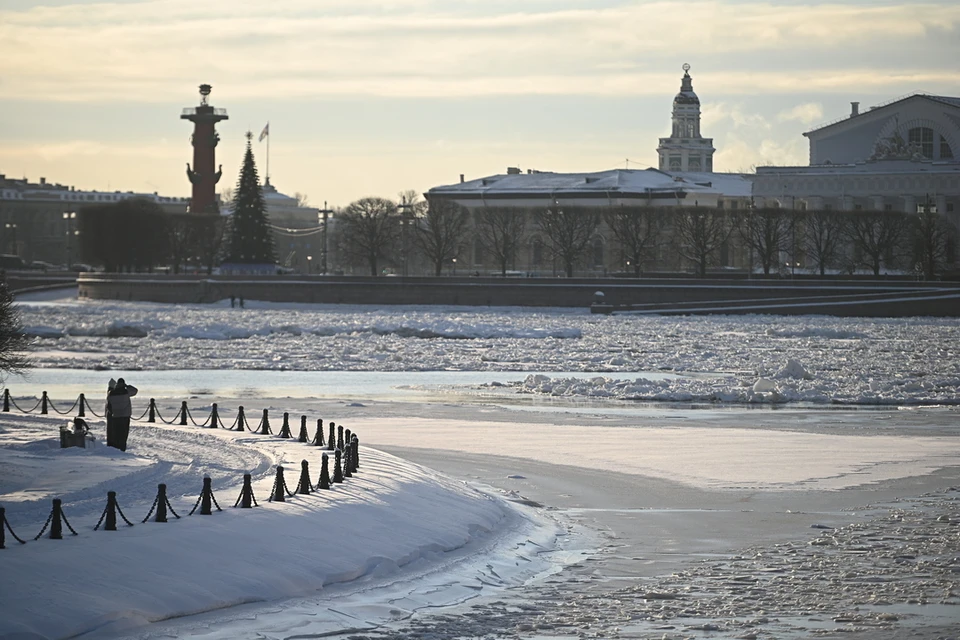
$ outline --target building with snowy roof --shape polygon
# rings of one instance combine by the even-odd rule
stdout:
[[[765,209],[918,213],[922,210],[938,212],[960,229],[960,98],[917,93],[860,111],[858,102],[852,102],[850,115],[805,133],[810,145],[809,166],[762,166],[750,175],[713,172],[713,139],[702,137],[700,104],[686,63],[679,92],[673,99],[671,136],[659,139],[657,169],[564,173],[508,168],[506,173],[431,188],[426,195],[428,200],[451,200],[475,212],[490,207],[520,208],[532,211],[549,207],[653,207],[669,209],[695,207],[751,212]],[[600,226],[588,262],[588,272],[611,269],[623,258],[613,258],[611,229]],[[735,233],[715,254],[715,266],[747,269],[754,260]],[[808,266],[801,243],[794,237],[783,258],[792,268]],[[665,251],[663,242],[653,268],[685,268],[676,251]],[[469,265],[485,266],[478,240],[466,250]],[[956,262],[955,245],[950,243],[947,262]],[[798,219],[790,222],[793,236],[801,234]],[[528,241],[534,245],[539,242],[534,231]],[[536,270],[536,258],[526,261]],[[531,248],[526,254],[533,256],[538,252]]]

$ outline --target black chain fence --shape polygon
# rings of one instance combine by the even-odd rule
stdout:
[[[328,455],[322,454],[321,474],[316,485],[311,485],[308,461],[303,460],[300,479],[295,491],[291,491],[286,484],[283,467],[278,465],[269,501],[282,503],[296,496],[308,496],[315,491],[332,489],[331,485],[342,483],[356,473],[359,466],[358,437],[348,429],[345,443],[343,427],[330,421],[327,445],[336,452],[332,479],[328,470]],[[155,399],[151,398],[148,407],[134,421],[172,425],[243,431],[296,441],[312,446],[323,446],[323,419],[318,419],[315,437],[310,440],[306,428],[307,416],[301,416],[300,438],[293,440],[289,425],[289,415],[284,413],[282,429],[275,436],[271,430],[268,410],[263,408],[260,422],[254,429],[246,419],[243,406],[239,406],[234,422],[228,427],[220,414],[218,404],[213,402],[209,415],[201,423],[195,419],[189,409],[186,401],[182,401],[179,410],[172,420],[164,419],[157,408]],[[107,412],[98,415],[82,392],[68,409],[58,409],[45,390],[33,408],[25,409],[17,404],[9,389],[4,388],[2,412],[10,413],[12,408],[24,414],[38,412],[46,416],[50,408],[58,415],[68,415],[76,410],[78,418],[86,417],[86,411],[98,418],[104,418]],[[40,531],[32,540],[37,541],[48,532],[48,539],[63,539],[64,526],[74,536],[79,535],[67,519],[61,499],[52,499],[51,512]],[[117,531],[118,517],[129,527],[134,526],[120,508],[116,492],[108,491],[107,503],[93,530]],[[160,483],[158,487],[157,495],[141,524],[147,523],[153,517],[153,522],[168,523],[168,514],[180,519],[167,497],[166,484]],[[222,511],[213,492],[211,477],[204,477],[201,492],[188,516],[199,510],[200,515],[213,515],[213,510]],[[243,475],[243,485],[234,507],[251,508],[259,506],[253,493],[251,473]],[[0,506],[0,549],[5,549],[7,532],[20,544],[27,544],[15,532],[4,507]],[[339,426],[339,438],[334,439],[334,430]]]

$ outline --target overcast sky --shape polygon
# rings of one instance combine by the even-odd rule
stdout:
[[[0,0],[0,174],[72,184],[80,188],[190,195],[185,166],[191,159],[191,123],[178,119],[182,108],[199,104],[198,84],[212,83],[211,105],[227,109],[231,118],[218,126],[222,140],[216,152],[224,172],[219,188],[236,185],[247,129],[257,134],[270,121],[270,181],[284,193],[305,192],[313,205],[343,206],[365,195],[392,197],[405,188],[423,192],[433,186],[504,172],[507,166],[557,171],[588,171],[655,166],[658,137],[669,135],[671,104],[687,62],[703,108],[702,135],[714,138],[717,171],[747,170],[758,164],[806,164],[809,150],[803,132],[849,113],[849,101],[861,101],[861,109],[916,91],[960,97],[960,2],[845,0],[822,4],[797,0],[770,1],[478,0],[156,0],[101,2]],[[266,169],[266,143],[253,144],[261,177]]]

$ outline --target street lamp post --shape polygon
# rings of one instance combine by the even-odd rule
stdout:
[[[327,201],[324,201],[324,207],[318,212],[322,217],[322,249],[320,269],[323,275],[327,274],[328,256],[328,215],[334,212],[327,207]]]
[[[415,206],[411,203],[399,203],[396,208],[400,211],[402,254],[402,274],[405,278],[408,274],[408,241],[409,211]]]
[[[66,266],[69,271],[72,262],[71,255],[72,236],[77,234],[72,228],[73,222],[76,218],[76,212],[70,211],[72,212],[63,212],[62,216],[65,222],[66,228]]]
[[[308,274],[312,274],[312,262],[313,256],[311,255],[306,256],[306,257],[308,269]]]
[[[457,258],[453,257],[455,258],[452,258],[453,271],[453,275],[456,276],[457,260]]]

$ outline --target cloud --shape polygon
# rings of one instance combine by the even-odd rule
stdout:
[[[521,11],[506,2],[399,0],[393,2],[288,0],[281,2],[236,2],[232,0],[154,0],[136,3],[109,3],[42,7],[21,11],[0,11],[0,59],[6,61],[0,75],[6,98],[62,100],[155,100],[157,95],[174,95],[202,80],[230,89],[232,97],[288,97],[354,95],[458,97],[482,95],[645,95],[675,92],[680,74],[678,53],[693,64],[698,87],[718,93],[784,93],[817,90],[830,91],[960,83],[960,71],[948,62],[958,50],[941,52],[942,69],[905,56],[900,69],[883,74],[865,64],[844,63],[844,51],[883,52],[936,31],[960,32],[960,6],[943,2],[872,7],[859,4],[781,4],[708,1],[614,2],[596,10],[584,1],[525,3]],[[821,68],[763,69],[764,53],[811,50],[838,52],[828,74]],[[691,15],[710,29],[690,28]]]
[[[717,171],[751,171],[754,167],[773,164],[790,166],[807,164],[809,157],[805,139],[798,136],[786,140],[782,140],[761,136],[746,136],[731,132],[715,144],[717,151],[714,157],[714,166]]]
[[[745,110],[743,104],[732,104],[725,102],[708,103],[703,107],[701,119],[701,132],[707,132],[712,127],[724,124],[728,121],[734,129],[744,128],[752,130],[769,130],[772,126],[761,113],[750,113]]]
[[[820,103],[808,102],[780,112],[777,116],[778,121],[785,122],[796,120],[805,125],[809,125],[823,120],[823,107]]]

